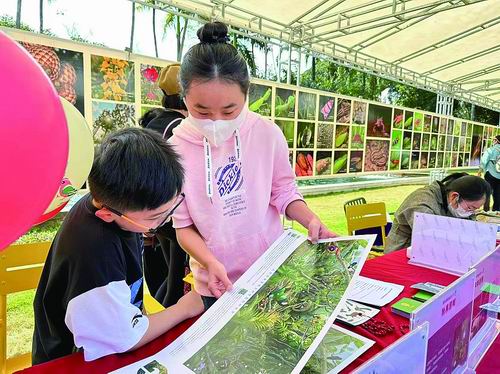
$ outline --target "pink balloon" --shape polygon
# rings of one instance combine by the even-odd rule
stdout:
[[[0,31],[0,170],[2,174],[0,185],[0,251],[28,230],[32,225],[44,212],[52,200],[64,175],[68,154],[68,130],[64,113],[57,93],[43,70],[25,50],[9,37]]]

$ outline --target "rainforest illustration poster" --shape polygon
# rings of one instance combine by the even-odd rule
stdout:
[[[375,342],[371,340],[335,325],[333,325],[328,332],[304,368],[301,372],[303,374],[333,374],[338,373],[371,347]]]
[[[184,362],[184,366],[196,373],[212,373],[216,372],[233,373],[290,373],[295,367],[338,306],[357,268],[366,255],[368,243],[365,239],[341,239],[336,241],[313,244],[305,241],[298,247],[260,288],[218,332],[211,340]]]

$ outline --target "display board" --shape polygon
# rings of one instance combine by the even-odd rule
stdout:
[[[249,96],[250,109],[275,122],[283,132],[290,150],[290,162],[298,178],[323,178],[343,174],[411,171],[431,169],[477,167],[483,150],[490,146],[492,137],[500,133],[500,129],[493,126],[409,108],[398,107],[327,92],[258,79],[252,79]],[[162,94],[156,84],[161,68],[172,62],[10,29],[2,29],[24,45],[46,71],[60,94],[76,106],[93,126],[94,139],[98,144],[107,133],[125,127],[135,125],[140,117],[149,109],[160,106]]]

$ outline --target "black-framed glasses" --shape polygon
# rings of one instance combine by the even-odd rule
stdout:
[[[102,206],[105,208],[124,219],[133,224],[145,230],[143,231],[153,235],[156,234],[159,228],[168,222],[169,222],[172,216],[175,211],[185,199],[185,194],[181,192],[179,201],[168,211],[165,217],[161,222],[156,228],[150,228],[131,219],[117,210],[106,205]]]

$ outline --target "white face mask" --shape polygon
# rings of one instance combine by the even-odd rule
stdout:
[[[240,113],[236,118],[229,120],[215,120],[194,118],[191,114],[186,118],[209,142],[213,146],[218,147],[233,135],[236,129],[238,129],[244,121],[248,112],[247,106],[245,103]]]
[[[471,216],[475,212],[469,211],[467,210],[462,207],[458,201],[458,197],[457,200],[457,208],[453,208],[450,202],[448,205],[448,208],[451,214],[454,216],[458,218],[467,218]]]

